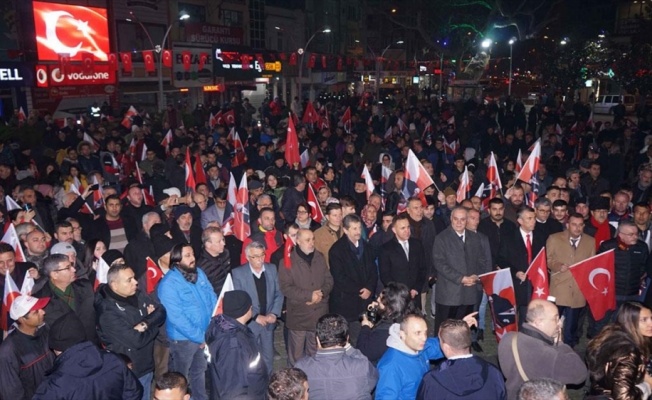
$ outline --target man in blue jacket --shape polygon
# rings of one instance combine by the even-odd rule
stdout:
[[[444,358],[438,338],[427,338],[428,327],[423,316],[409,313],[400,324],[395,324],[390,327],[390,335],[387,341],[388,349],[379,361],[378,365],[379,379],[376,390],[376,400],[390,399],[395,400],[412,400],[416,397],[418,386],[423,376],[429,369],[429,361]]]
[[[212,287],[204,272],[200,268],[196,268],[193,247],[188,243],[181,243],[173,246],[170,257],[170,270],[159,283],[158,292],[159,299],[167,311],[166,328],[170,343],[170,353],[169,370],[179,372],[189,377],[190,385],[194,400],[208,400],[205,385],[205,373],[207,366],[204,350],[205,346],[204,337],[215,307],[217,299]]]

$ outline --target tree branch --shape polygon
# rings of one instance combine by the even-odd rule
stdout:
[[[474,1],[470,1],[459,3],[457,3],[449,4],[453,7],[465,7],[475,5],[479,5],[488,9],[489,10],[493,10],[493,8],[490,4],[485,1],[480,0],[476,0]]]

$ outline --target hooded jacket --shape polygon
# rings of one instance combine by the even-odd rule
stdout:
[[[123,354],[129,357],[133,363],[133,372],[138,378],[154,370],[153,347],[160,328],[165,321],[166,312],[164,307],[139,290],[129,298],[124,298],[114,293],[107,284],[103,284],[98,287],[95,299],[95,305],[98,321],[98,334],[103,345],[114,353]],[[148,325],[148,329],[141,333],[132,327],[144,321]],[[149,315],[147,309],[150,304],[155,306],[155,310]]]
[[[428,400],[432,399],[445,400],[463,399],[468,400],[482,400],[489,399],[506,400],[506,391],[503,376],[498,368],[479,357],[471,356],[472,357],[445,360],[432,370],[424,375],[418,391],[417,400]]]
[[[268,381],[268,372],[253,334],[249,328],[236,320],[223,314],[221,314],[212,319],[206,333],[206,340],[212,360],[207,366],[211,376],[211,393],[216,395],[215,399],[233,400],[238,399],[259,399],[264,398]]]
[[[33,400],[75,400],[82,399],[105,400],[138,400],[142,398],[143,389],[137,378],[127,367],[124,361],[114,354],[106,351],[102,351],[89,341],[84,341],[69,348],[57,357],[52,370],[36,390]]]
[[[428,338],[423,350],[415,351],[407,347],[399,336],[400,325],[396,323],[390,327],[387,343],[388,349],[378,363],[379,379],[376,391],[376,400],[390,399],[395,400],[411,400],[415,399],[418,387],[424,374],[429,371],[429,361],[444,358],[438,338]]]

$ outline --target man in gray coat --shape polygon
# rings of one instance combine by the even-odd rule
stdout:
[[[486,259],[488,255],[484,249],[480,237],[477,233],[466,229],[467,211],[464,207],[455,207],[451,213],[451,224],[435,238],[433,250],[433,259],[437,274],[437,289],[435,293],[435,321],[434,332],[438,332],[440,324],[447,319],[460,319],[472,312],[481,291],[481,287],[478,275],[484,273],[490,264]]]
[[[252,300],[253,316],[247,325],[254,335],[261,351],[262,356],[269,374],[273,369],[274,352],[273,337],[277,318],[281,315],[283,300],[279,285],[276,266],[265,262],[265,247],[262,243],[255,241],[248,244],[245,250],[248,262],[232,271],[234,289],[246,291]]]
[[[372,399],[371,393],[374,389],[378,380],[378,372],[368,359],[360,351],[349,344],[348,324],[345,318],[337,314],[326,314],[317,321],[316,332],[318,347],[317,353],[311,357],[305,357],[296,362],[295,367],[305,372],[310,383],[310,399],[316,400],[341,399]]]

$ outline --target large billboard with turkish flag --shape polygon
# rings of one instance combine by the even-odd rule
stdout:
[[[58,61],[61,55],[67,55],[71,61],[82,61],[85,54],[92,54],[95,60],[107,62],[110,49],[109,44],[109,33],[107,15],[107,10],[102,8],[34,1],[33,6],[36,40],[38,57],[39,61]]]

